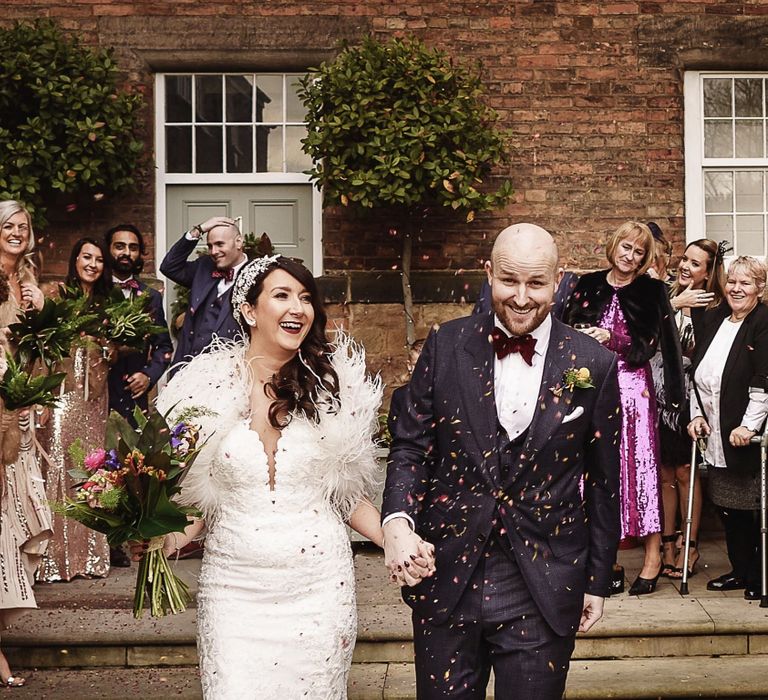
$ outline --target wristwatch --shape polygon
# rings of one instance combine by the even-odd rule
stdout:
[[[201,226],[200,224],[193,226],[190,230],[190,234],[194,237],[200,239],[205,233]],[[197,235],[195,235],[195,232],[197,232]]]

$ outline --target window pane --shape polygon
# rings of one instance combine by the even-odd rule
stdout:
[[[729,79],[704,79],[703,84],[704,117],[727,117],[732,116],[732,110],[731,89],[732,81]]]
[[[764,249],[763,216],[759,215],[743,215],[741,216],[736,216],[736,226],[737,248],[739,255],[751,255],[760,256],[764,255]]]
[[[282,127],[278,126],[262,126],[256,128],[256,168],[257,172],[283,172],[282,153]]]
[[[730,172],[704,172],[704,178],[705,200],[705,212],[709,213],[724,212],[733,212],[732,198],[733,188],[733,174]]]
[[[736,126],[736,157],[755,157],[759,158],[763,157],[763,143],[762,120],[737,120],[735,124]]]
[[[302,126],[286,126],[285,130],[286,132],[286,172],[302,172],[311,168],[311,159],[302,150],[301,143],[301,139],[305,138],[307,133],[306,127]]]
[[[252,76],[226,76],[226,120],[229,122],[252,122],[252,89],[253,81]]]
[[[196,172],[213,172],[218,173],[222,172],[222,126],[199,126],[195,127],[196,147]]]
[[[708,215],[706,218],[706,237],[718,241],[725,240],[731,243],[733,242],[733,226],[732,217],[727,215],[713,216]]]
[[[744,171],[735,173],[735,208],[736,212],[763,212],[763,173],[759,171]]]
[[[283,96],[282,92],[283,80],[282,75],[257,75],[257,89],[256,122],[283,122]]]
[[[745,78],[734,80],[735,102],[735,117],[762,117],[762,80],[758,78]]]
[[[192,171],[191,126],[166,126],[166,172],[188,173]]]
[[[213,76],[196,76],[195,80],[196,100],[196,120],[200,122],[222,122],[222,75],[215,75]]]
[[[710,158],[733,157],[732,131],[732,121],[705,121],[704,128],[704,154],[706,158]]]
[[[253,161],[252,126],[226,126],[227,148],[227,172],[253,172]]]
[[[298,80],[302,76],[298,74],[287,74],[286,79],[286,122],[303,122],[306,116],[306,110],[303,104],[297,95],[297,91],[299,87]]]
[[[165,118],[166,122],[192,122],[191,99],[192,85],[191,76],[166,76],[165,80],[166,106],[166,114]]]

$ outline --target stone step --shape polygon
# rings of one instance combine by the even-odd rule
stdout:
[[[768,656],[754,655],[703,659],[694,657],[634,659],[607,661],[572,662],[565,696],[565,700],[598,700],[610,698],[620,700],[640,700],[656,698],[764,698],[768,696]],[[131,700],[140,697],[146,700],[166,700],[171,697],[181,700],[200,700],[201,694],[197,668],[192,666],[162,668],[78,669],[53,669],[19,672],[28,677],[27,686],[13,690],[13,698],[19,700],[88,700],[94,699]],[[408,663],[353,663],[349,684],[349,700],[416,700],[414,666]],[[493,678],[486,697],[493,699]]]

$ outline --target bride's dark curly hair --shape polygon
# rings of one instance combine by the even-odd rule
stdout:
[[[270,407],[268,416],[270,424],[277,429],[282,429],[289,423],[291,414],[297,410],[313,421],[318,419],[318,410],[316,404],[319,392],[324,389],[335,399],[339,397],[339,379],[329,359],[333,349],[326,335],[327,316],[313,276],[303,265],[287,257],[281,256],[256,278],[246,294],[246,301],[254,307],[264,287],[264,281],[269,274],[277,269],[282,269],[293,277],[309,292],[314,313],[314,320],[296,356],[284,365],[265,386],[265,393],[274,400]]]

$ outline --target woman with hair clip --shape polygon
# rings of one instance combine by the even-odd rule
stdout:
[[[108,412],[107,378],[109,366],[100,341],[86,336],[56,369],[66,373],[58,404],[53,410],[40,435],[41,459],[45,471],[47,500],[58,504],[72,495],[73,482],[69,472],[74,466],[68,453],[68,447],[79,440],[87,453],[103,446]],[[104,577],[109,573],[110,550],[105,536],[59,514],[53,514],[54,533],[37,574],[37,580],[46,582],[69,581],[77,576]],[[106,297],[112,287],[112,277],[107,253],[102,242],[84,236],[76,242],[71,251],[65,285],[95,300]]]
[[[35,447],[34,424],[28,411],[7,411],[0,400],[0,582],[0,628],[7,628],[25,610],[37,607],[32,588],[33,576],[51,533],[51,522]],[[30,214],[19,202],[12,200],[0,201],[0,366],[0,370],[4,371],[8,327],[24,310],[42,308],[45,298],[37,285],[34,265],[30,258],[35,243]],[[12,674],[5,657],[0,651],[0,684],[13,687],[23,685],[25,680]]]
[[[247,338],[234,341],[217,340],[175,374],[157,401],[158,410],[170,413],[171,424],[184,417],[200,425],[205,446],[183,481],[179,502],[197,507],[204,517],[191,524],[183,536],[166,536],[165,551],[171,554],[207,529],[198,593],[198,646],[203,691],[205,699],[298,697],[344,699],[356,633],[356,613],[353,563],[345,522],[378,545],[383,544],[379,513],[367,498],[379,476],[373,442],[382,392],[380,380],[367,377],[363,350],[341,334],[332,345],[326,338],[326,317],[312,274],[299,263],[279,255],[252,260],[242,268],[233,286],[232,309]],[[420,559],[408,566],[427,574],[430,562]],[[141,553],[141,546],[133,546],[134,558]]]
[[[664,528],[662,532],[662,576],[674,579],[682,579],[684,566],[681,536],[676,530],[678,511],[682,520],[687,515],[687,502],[690,483],[690,439],[687,434],[688,404],[681,409],[671,410],[666,406],[664,388],[656,382],[657,398],[660,408],[659,434],[660,440],[662,496],[664,516]],[[723,258],[727,246],[708,239],[699,239],[688,244],[678,265],[677,278],[670,288],[670,299],[681,344],[686,375],[686,395],[691,394],[687,374],[695,346],[695,327],[699,325],[705,311],[716,308],[723,300],[725,276],[723,266]],[[689,577],[694,575],[699,558],[698,537],[702,505],[702,494],[699,473],[694,472],[694,495],[691,528],[690,558],[687,564]]]

